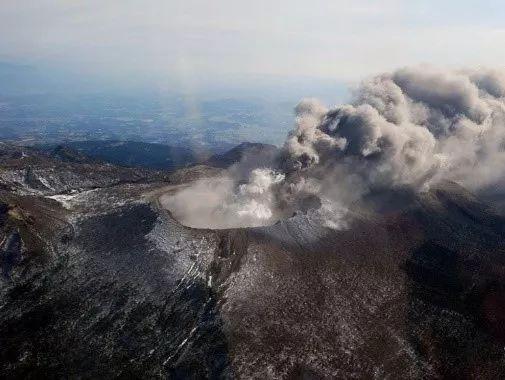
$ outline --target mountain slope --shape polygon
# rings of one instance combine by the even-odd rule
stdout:
[[[331,230],[302,212],[273,226],[230,230],[196,230],[182,226],[156,201],[160,195],[178,190],[192,174],[215,175],[215,169],[201,167],[165,176],[135,169],[54,161],[27,151],[28,158],[11,148],[2,164],[0,202],[2,277],[0,284],[0,371],[6,377],[253,378],[285,379],[300,378],[498,378],[505,372],[503,315],[505,308],[505,220],[474,196],[453,183],[444,183],[424,194],[407,196],[401,207],[375,208],[376,212],[358,212],[346,230]],[[50,184],[55,190],[36,189],[31,181],[12,182],[25,163],[29,162],[37,182]],[[68,192],[69,186],[54,186],[73,172],[73,184],[89,184]],[[380,201],[396,198],[394,194],[380,196]]]
[[[244,142],[224,153],[214,155],[207,160],[206,164],[212,166],[223,168],[228,168],[234,164],[245,160],[256,161],[260,161],[258,166],[265,165],[272,161],[278,153],[279,149],[273,145],[268,144]]]
[[[138,167],[154,169],[173,170],[195,163],[199,161],[199,155],[190,149],[179,147],[169,146],[161,144],[127,141],[83,141],[81,142],[68,142],[62,145],[63,148],[71,149],[89,157],[117,165],[129,167]]]

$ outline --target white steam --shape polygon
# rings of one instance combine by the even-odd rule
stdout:
[[[363,195],[377,190],[408,186],[418,192],[443,179],[456,181],[473,190],[478,190],[498,184],[505,176],[505,73],[497,70],[443,70],[430,67],[404,68],[371,78],[363,82],[357,90],[351,103],[328,109],[312,98],[304,100],[296,107],[296,125],[283,146],[276,164],[271,167],[253,170],[247,184],[238,184],[233,176],[216,184],[211,182],[200,182],[174,196],[167,205],[184,224],[189,219],[203,222],[187,224],[195,226],[225,227],[269,224],[298,210],[305,212],[317,210],[317,217],[330,220],[328,210],[341,209]],[[338,227],[342,225],[337,220],[327,224]],[[201,205],[196,199],[206,200]],[[214,223],[206,224],[206,218]]]
[[[223,177],[200,180],[173,195],[164,196],[161,200],[163,206],[170,210],[176,219],[185,225],[197,228],[224,228],[265,225],[269,224],[280,217],[276,212],[275,199],[276,187],[283,183],[285,178],[283,174],[277,173],[270,169],[254,169],[250,174],[248,183],[237,185],[235,180],[230,177]]]

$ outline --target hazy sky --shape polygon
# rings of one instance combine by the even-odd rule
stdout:
[[[24,63],[47,63],[119,77],[132,75],[159,78],[174,76],[190,78],[215,77],[225,74],[259,74],[332,78],[345,81],[384,70],[417,63],[458,66],[499,66],[505,64],[505,2],[501,0],[450,0],[446,1],[390,0],[378,1],[356,0],[351,1],[337,0],[128,0],[114,1],[100,0],[0,0],[0,60]]]

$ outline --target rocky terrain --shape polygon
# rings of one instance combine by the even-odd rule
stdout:
[[[120,167],[83,160],[77,162],[27,149],[0,144],[0,373],[2,378],[139,378],[284,379],[385,378],[426,379],[451,378],[500,378],[505,372],[505,220],[499,211],[450,181],[419,195],[399,191],[380,195],[382,201],[370,197],[366,213],[356,204],[356,216],[347,228],[339,231],[324,227],[303,212],[269,227],[217,230],[200,230],[183,227],[159,206],[158,198],[199,177],[216,175],[222,169],[199,165],[173,173]]]

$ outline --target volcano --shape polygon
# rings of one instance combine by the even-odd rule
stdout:
[[[170,174],[89,162],[71,162],[33,150],[1,145],[0,200],[0,251],[2,275],[0,285],[0,372],[7,378],[75,377],[80,378],[261,378],[286,379],[353,378],[496,378],[505,372],[503,345],[505,341],[505,220],[501,211],[481,195],[474,195],[453,182],[442,182],[422,194],[397,189],[371,195],[355,206],[346,228],[337,229],[322,225],[307,212],[299,212],[272,225],[252,228],[198,229],[183,226],[160,205],[159,198],[186,185],[189,179],[219,176],[222,170],[200,165]]]

